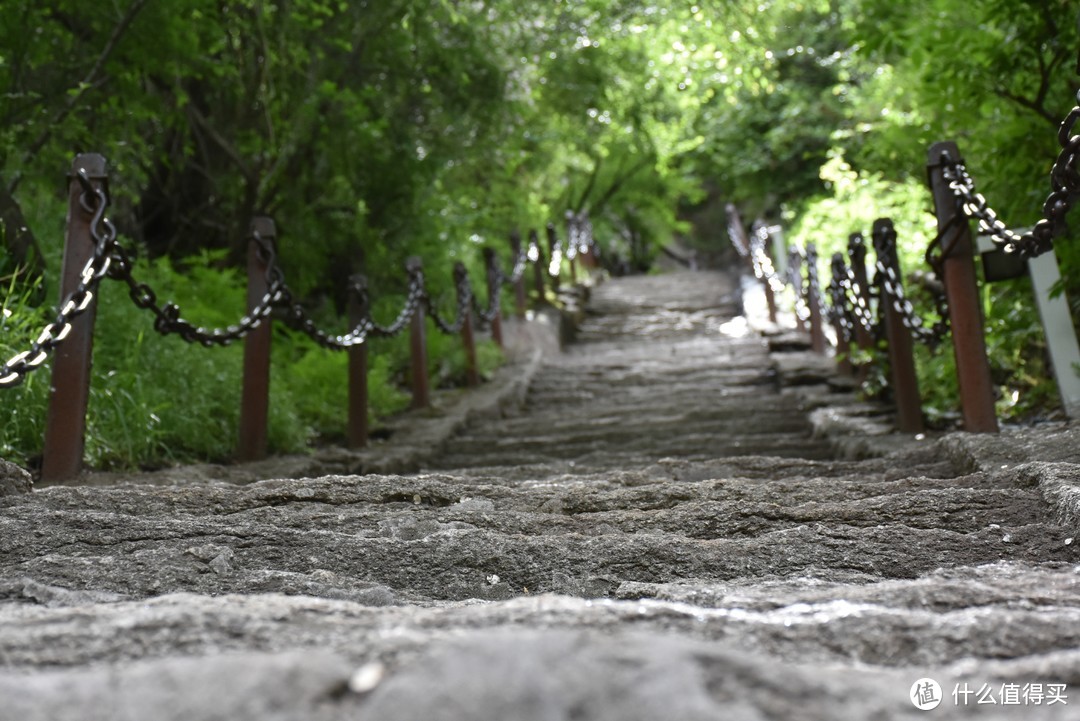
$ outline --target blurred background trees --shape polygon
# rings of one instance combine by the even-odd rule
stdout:
[[[64,213],[62,179],[75,152],[102,152],[110,161],[115,221],[146,267],[173,284],[195,314],[219,311],[223,301],[182,286],[238,267],[251,215],[272,214],[280,227],[280,255],[291,286],[331,322],[341,312],[347,275],[363,269],[387,312],[401,300],[404,257],[422,255],[434,290],[450,290],[449,260],[464,259],[479,278],[479,245],[490,244],[508,259],[507,233],[559,221],[567,210],[589,212],[606,257],[646,271],[660,246],[677,236],[704,254],[724,255],[728,242],[716,209],[735,201],[747,216],[782,221],[796,240],[837,244],[881,215],[895,215],[909,259],[930,239],[929,197],[923,187],[926,147],[940,138],[957,140],[979,185],[1008,222],[1022,226],[1037,218],[1047,191],[1047,172],[1057,152],[1056,126],[1075,102],[1078,10],[1068,0],[932,0],[914,5],[881,0],[732,0],[561,0],[115,0],[108,2],[5,0],[0,9],[0,228],[8,252],[0,260],[0,276],[10,279],[18,266],[40,284],[9,283],[5,308],[54,299]],[[334,363],[285,335],[287,361],[336,373]],[[313,418],[294,408],[296,433],[280,445],[298,448],[315,436]],[[119,368],[104,369],[114,393],[131,393]],[[1076,279],[1080,254],[1069,246],[1062,254],[1068,277]],[[26,439],[0,447],[0,454],[33,455]],[[139,429],[162,413],[142,411],[123,421]],[[104,455],[101,463],[155,462],[148,457]],[[395,349],[388,349],[387,383],[393,386]],[[311,395],[311,381],[293,395]]]

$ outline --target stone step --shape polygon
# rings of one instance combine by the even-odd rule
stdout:
[[[817,483],[818,499],[799,502],[777,482],[700,481],[602,489],[579,481],[568,488],[553,481],[522,487],[447,482],[436,477],[396,478],[370,477],[264,482],[245,487],[75,489],[51,488],[9,505],[0,521],[0,544],[9,574],[65,588],[99,590],[134,598],[186,591],[229,593],[281,592],[354,599],[377,597],[409,601],[495,599],[548,591],[607,598],[626,582],[673,583],[689,579],[720,581],[761,575],[830,577],[851,571],[881,578],[911,578],[940,568],[1002,561],[1079,562],[1078,548],[1061,528],[1050,522],[1035,489],[979,488],[937,480],[936,487],[912,489],[904,480],[847,498],[834,480]],[[756,501],[738,497],[739,486],[759,495]],[[814,496],[813,482],[804,491]]]
[[[731,279],[715,273],[625,279],[595,288],[575,345],[543,363],[517,413],[476,418],[455,439],[426,448],[428,469],[415,475],[326,476],[235,485],[216,482],[50,488],[0,501],[0,711],[23,721],[136,717],[157,721],[204,719],[536,719],[923,719],[909,698],[913,681],[930,675],[942,684],[949,711],[984,719],[1013,719],[1018,709],[1003,705],[956,708],[949,693],[963,685],[1080,684],[1080,543],[1074,542],[1072,465],[1024,463],[1008,444],[907,439],[887,456],[842,461],[811,430],[806,410],[835,396],[782,386],[781,374],[813,365],[801,382],[826,382],[830,362],[774,363],[765,342],[732,317]],[[1024,706],[1022,718],[1060,720],[1076,716],[1067,705]]]

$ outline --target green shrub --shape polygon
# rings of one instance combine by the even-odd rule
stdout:
[[[131,303],[125,285],[106,279],[100,288],[87,426],[85,462],[91,467],[122,469],[196,461],[225,461],[234,454],[239,417],[244,342],[212,348],[186,343],[176,335],[162,336],[153,329],[153,315]],[[272,349],[269,443],[273,453],[302,453],[314,443],[344,438],[347,419],[347,353],[323,349],[304,334],[275,322]],[[185,319],[208,328],[225,326],[240,319],[246,304],[246,280],[237,269],[222,268],[222,255],[209,253],[189,259],[180,270],[166,260],[135,262],[134,275],[155,290],[160,303],[177,302]],[[21,386],[4,391],[9,410],[0,421],[0,456],[31,466],[41,454],[51,369],[46,367],[29,376]],[[407,331],[396,338],[369,341],[369,410],[372,422],[402,410],[408,406],[409,337]],[[31,304],[33,288],[17,293],[12,289],[5,295],[0,330],[0,348],[6,358],[27,347],[51,316]],[[461,385],[464,377],[464,357],[459,336],[443,336],[428,322],[429,370],[440,386]],[[502,360],[501,352],[492,342],[478,344],[478,363],[482,374],[489,374]],[[405,301],[386,296],[381,320],[387,321]],[[329,328],[342,322],[326,313],[316,321]]]

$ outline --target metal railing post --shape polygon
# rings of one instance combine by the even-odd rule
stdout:
[[[494,342],[501,348],[505,347],[502,330],[501,295],[501,284],[498,273],[498,261],[494,248],[486,247],[481,250],[484,260],[489,309],[494,314],[490,321],[491,327],[491,335]]]
[[[553,289],[556,293],[559,291],[561,283],[561,255],[555,225],[549,222],[546,227],[546,233],[549,256],[549,263],[545,271],[551,279],[551,284]],[[555,273],[551,272],[551,266],[555,266]]]
[[[881,303],[884,311],[891,372],[897,413],[897,429],[903,433],[921,433],[924,429],[918,381],[915,365],[912,336],[901,315],[893,305],[893,299],[883,289]],[[885,267],[897,270],[897,282],[901,283],[895,241],[895,232],[891,219],[879,219],[874,222],[872,235],[875,251],[879,259]]]
[[[757,276],[757,264],[754,259],[755,248],[759,248],[761,253],[768,259],[772,251],[772,238],[763,222],[759,220],[754,223],[751,232],[755,234],[757,241],[749,239],[744,239],[743,243],[750,250],[749,262],[752,275]],[[763,286],[768,312],[769,321],[774,324],[778,324],[778,309],[775,292],[772,283],[772,278],[764,277],[759,279]],[[740,224],[739,229],[745,236],[745,232]]]
[[[816,246],[812,243],[808,243],[806,247],[807,281],[807,289],[806,294],[809,311],[811,347],[812,351],[819,354],[825,354],[828,344],[824,331],[824,325],[821,311],[822,305],[821,290],[817,266],[817,253]]]
[[[527,298],[526,293],[524,273],[521,273],[517,279],[513,281],[514,287],[515,311],[519,319],[524,319],[526,315]],[[510,242],[514,266],[512,267],[516,270],[518,261],[522,256],[522,242],[520,234],[516,230],[511,232],[510,237]]]
[[[416,409],[430,407],[430,386],[429,382],[426,337],[426,318],[422,303],[419,304],[411,319],[410,346],[410,371],[412,395],[411,408]],[[422,260],[414,255],[407,260],[406,267],[410,278],[417,276],[422,277]]]
[[[96,296],[81,315],[71,320],[71,330],[63,343],[56,348],[54,356],[41,473],[42,481],[46,483],[60,482],[76,477],[82,469],[92,360],[93,339],[97,302]],[[95,188],[107,190],[106,158],[98,154],[80,154],[74,158],[68,189],[68,209],[64,253],[61,272],[60,302],[78,287],[81,272],[93,255],[96,245],[91,227],[93,214],[80,203],[84,191],[76,176],[82,170]]]
[[[479,385],[480,381],[478,370],[471,304],[467,306],[460,302],[460,294],[468,283],[468,273],[464,263],[459,261],[454,264],[453,273],[455,284],[459,294],[459,312],[464,314],[460,330],[465,359],[465,381],[467,387],[475,387]]]
[[[804,318],[800,312],[800,303],[806,303],[806,293],[802,270],[804,258],[802,252],[795,246],[789,247],[788,272],[794,298],[794,314],[798,331],[802,333],[809,333],[808,318]]]
[[[348,375],[349,379],[347,440],[349,448],[361,448],[367,445],[369,438],[368,415],[368,340],[348,348]],[[351,275],[348,304],[349,327],[355,329],[368,318],[370,310],[367,277],[361,274]]]
[[[994,393],[984,335],[984,325],[974,265],[974,251],[969,222],[964,218],[957,218],[960,208],[941,167],[942,154],[947,151],[952,158],[961,158],[955,142],[938,142],[929,149],[928,170],[939,230],[942,234],[941,247],[945,249],[942,280],[945,286],[958,376],[964,430],[971,432],[998,432],[999,428],[994,405]]]
[[[265,458],[268,450],[268,424],[270,379],[271,319],[268,315],[260,325],[246,336],[244,345],[242,389],[237,456],[238,461],[250,461]],[[249,313],[258,306],[269,289],[268,271],[276,243],[276,225],[270,217],[260,216],[252,220],[247,262],[248,285],[247,292],[247,308]]]
[[[845,317],[848,323],[857,322],[852,320],[848,306],[846,294],[841,298],[837,297],[839,293],[833,292],[833,299],[834,312],[833,325],[837,340],[837,347],[838,371],[842,374],[848,376],[854,376],[854,367],[851,357],[851,340],[848,336],[846,330]],[[832,283],[831,288],[844,287],[838,285],[847,281],[847,269],[842,253],[836,251],[831,258]]]
[[[540,245],[538,234],[535,229],[531,229],[529,233],[529,255],[533,262],[534,280],[534,288],[537,295],[537,303],[542,304],[546,302],[545,292],[546,284],[544,279],[547,274],[547,267],[545,255]],[[531,257],[535,249],[535,258]]]
[[[567,249],[566,254],[569,264],[570,281],[573,286],[577,281],[577,273],[576,266],[579,247],[577,226],[575,217],[572,211],[568,210],[566,214]]]
[[[855,281],[858,285],[858,292],[863,300],[869,303],[869,292],[870,288],[866,262],[867,249],[862,233],[856,232],[849,235],[848,248],[849,261]],[[856,344],[860,350],[869,351],[874,345],[872,334],[864,327],[862,322],[855,322],[855,336]]]

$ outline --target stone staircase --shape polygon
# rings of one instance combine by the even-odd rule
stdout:
[[[838,460],[829,439],[815,436],[807,413],[821,395],[781,387],[765,341],[737,316],[736,288],[725,274],[681,273],[613,281],[596,288],[574,345],[543,362],[518,413],[476,421],[428,459],[423,473],[266,480],[242,486],[212,481],[53,488],[0,500],[0,719],[536,719],[902,719],[923,717],[910,696],[916,680],[930,677],[940,684],[939,718],[1071,719],[1080,705],[1080,558],[1074,541],[1075,435],[1069,427],[1028,437],[909,439],[886,457]]]

